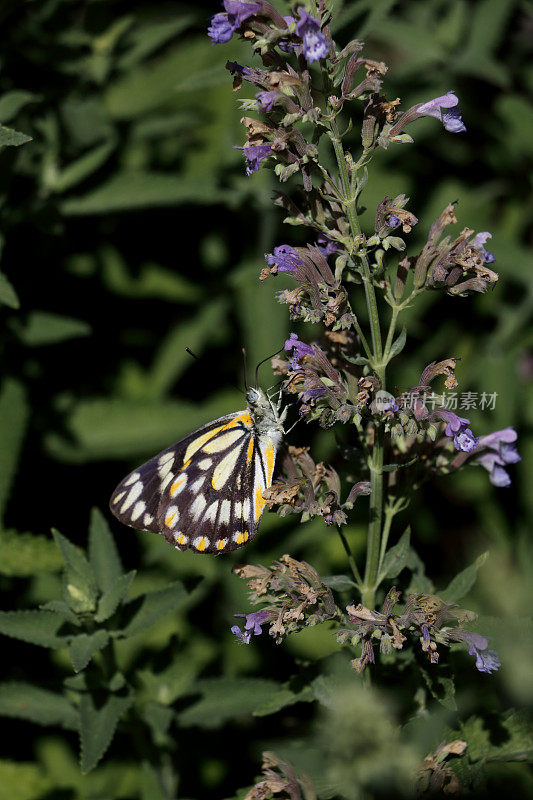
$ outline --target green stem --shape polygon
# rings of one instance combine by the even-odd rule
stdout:
[[[383,356],[383,360],[385,363],[385,368],[388,361],[388,358],[393,341],[396,328],[397,321],[401,308],[398,306],[393,306],[391,320],[385,345]]]
[[[362,236],[356,206],[357,200],[352,189],[345,158],[345,154],[337,124],[334,118],[330,123],[330,135],[336,158],[344,196],[344,203],[353,239],[355,240]],[[382,356],[382,342],[376,296],[372,280],[369,261],[366,253],[363,249],[360,254],[363,281],[371,331],[373,357],[376,362],[381,362]],[[384,377],[382,367],[376,370],[383,383]]]
[[[390,533],[392,522],[399,509],[399,505],[391,501],[386,506],[384,511],[385,517],[383,528],[378,571],[380,570],[386,553],[389,535]]]
[[[378,574],[383,510],[383,443],[384,433],[382,424],[375,424],[375,438],[372,456],[369,463],[371,476],[370,515],[367,538],[367,550],[364,583],[362,587],[362,599],[365,606],[373,607]],[[371,333],[372,351],[372,365],[380,379],[382,389],[386,389],[386,381],[380,323],[376,297],[368,258],[365,248],[360,245],[358,253],[361,263],[361,269]],[[357,211],[357,200],[348,171],[342,142],[336,120],[332,119],[330,123],[330,135],[336,158],[344,196],[344,204],[353,239],[361,244],[361,231]]]
[[[342,543],[344,548],[347,555],[349,564],[356,583],[358,587],[362,587],[362,580],[353,555],[350,547],[341,527],[337,525],[337,530]]]
[[[380,544],[382,533],[383,501],[383,444],[384,432],[382,424],[376,423],[374,428],[375,438],[372,457],[370,461],[370,515],[367,538],[367,544],[366,563],[362,599],[363,605],[373,609],[375,600],[380,554]]]

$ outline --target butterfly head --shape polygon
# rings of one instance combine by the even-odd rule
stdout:
[[[258,434],[267,434],[273,438],[277,444],[281,439],[284,432],[283,423],[285,419],[286,413],[285,409],[280,412],[280,406],[272,402],[268,397],[264,391],[258,388],[253,387],[247,390],[246,397],[249,411]]]

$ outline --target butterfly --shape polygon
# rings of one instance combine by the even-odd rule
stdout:
[[[277,450],[284,434],[285,409],[280,412],[281,399],[276,405],[261,389],[251,388],[246,392],[247,409],[229,414],[206,424],[158,454],[124,478],[114,491],[110,501],[110,510],[122,523],[136,529],[162,533],[167,541],[181,551],[190,548],[199,553],[225,553],[241,547],[256,535],[260,519],[266,502],[262,494],[271,486]]]

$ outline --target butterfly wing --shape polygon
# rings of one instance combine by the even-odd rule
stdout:
[[[244,412],[238,412],[217,419],[201,427],[183,439],[167,448],[133,471],[123,479],[112,494],[109,505],[112,513],[124,524],[142,531],[162,532],[156,515],[165,489],[174,476],[183,466],[185,454],[190,444],[205,437],[206,440],[217,433],[220,428]]]
[[[111,511],[126,525],[163,534],[169,542],[182,551],[191,546],[196,552],[222,553],[230,551],[243,545],[255,536],[265,503],[262,494],[271,484],[276,447],[268,435],[257,435],[249,411],[240,411],[209,423],[160,453],[126,477],[113,493],[110,503]]]
[[[275,446],[268,438],[257,436],[248,413],[241,413],[208,441],[202,444],[189,459],[185,458],[183,466],[176,474],[164,492],[158,512],[159,529],[168,541],[181,550],[191,547],[197,552],[220,553],[234,550],[250,541],[257,534],[258,524],[266,502],[261,495],[271,483],[275,456]]]

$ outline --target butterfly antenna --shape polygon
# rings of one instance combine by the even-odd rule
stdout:
[[[246,351],[244,347],[242,349],[243,361],[244,383],[245,388],[246,392],[248,391],[247,372],[247,362]]]
[[[258,381],[258,373],[260,366],[268,361],[275,356],[282,352],[283,352],[284,348],[283,347],[279,349],[279,350],[265,358],[258,363],[256,367],[255,374],[255,384],[257,387]]]
[[[199,361],[201,360],[199,356],[198,356],[188,347],[185,348],[185,349],[187,353],[193,357],[195,359]]]

